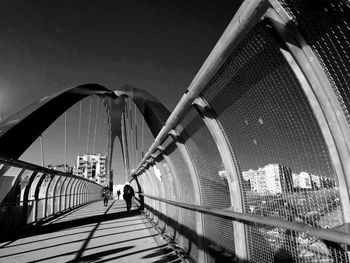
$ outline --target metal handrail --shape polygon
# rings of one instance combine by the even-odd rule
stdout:
[[[220,217],[227,218],[238,221],[243,221],[247,222],[267,225],[275,227],[279,227],[294,231],[308,234],[321,239],[343,244],[350,245],[350,234],[344,233],[329,229],[323,229],[315,227],[302,223],[293,222],[285,220],[262,216],[258,216],[241,213],[232,211],[230,208],[224,209],[217,209],[210,207],[203,206],[184,203],[169,200],[162,198],[156,197],[142,193],[137,193],[140,195],[179,207]]]
[[[37,165],[22,161],[2,156],[0,156],[0,163],[24,169],[30,170],[34,172],[46,173],[46,174],[62,176],[75,178],[76,179],[87,181],[99,186],[104,187],[99,184],[86,178],[67,173],[51,169]]]
[[[261,18],[266,12],[270,4],[265,0],[255,0],[253,1],[244,1],[223,34],[189,86],[186,92],[182,97],[160,131],[152,144],[139,164],[131,175],[138,175],[141,169],[142,165],[146,163],[148,158],[152,155],[166,138],[180,118],[191,105],[201,92],[224,63],[234,49],[247,34],[254,25],[259,22]]]
[[[57,196],[53,196],[46,198],[30,199],[26,201],[20,200],[22,201],[14,202],[6,202],[0,203],[0,207],[4,206],[8,206],[20,203],[27,203],[37,201],[45,200],[45,199],[49,200],[50,199],[63,197],[79,195],[80,194],[98,194],[95,192],[89,192],[85,193],[78,193],[62,195]]]

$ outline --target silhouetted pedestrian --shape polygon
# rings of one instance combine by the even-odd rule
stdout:
[[[131,208],[132,198],[134,196],[134,192],[133,188],[129,185],[128,184],[124,186],[123,193],[123,197],[126,203],[127,211],[130,211]]]
[[[120,195],[121,193],[119,189],[117,191],[117,195],[119,201]]]
[[[110,193],[108,189],[104,189],[103,194],[104,200],[103,198],[104,206],[107,206],[108,205],[108,201],[110,196]]]

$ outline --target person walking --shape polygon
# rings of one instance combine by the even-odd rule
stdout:
[[[121,193],[119,189],[117,191],[117,195],[119,201],[120,195]]]
[[[110,193],[108,189],[106,189],[104,195],[104,206],[108,206],[108,202],[110,195]]]
[[[132,203],[132,198],[135,194],[134,193],[133,187],[128,184],[127,183],[124,187],[123,192],[123,199],[124,199],[126,203],[127,211],[130,211]]]

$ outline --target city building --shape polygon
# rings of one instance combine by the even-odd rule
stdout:
[[[312,189],[312,178],[310,173],[304,172],[302,172],[298,174],[293,174],[293,185],[295,188],[306,189]]]
[[[243,171],[242,174],[244,180],[250,183],[244,183],[245,187],[249,186],[252,189],[246,189],[257,193],[266,194],[276,194],[288,192],[293,192],[293,183],[292,172],[289,167],[278,164],[268,164],[262,168],[258,168],[258,170],[253,170],[251,169],[247,171]]]
[[[336,184],[335,179],[322,176],[311,174],[307,172],[301,172],[298,174],[294,174],[293,172],[293,185],[295,189],[309,189],[316,190],[323,189],[332,188],[336,186]]]
[[[102,185],[106,185],[106,157],[105,155],[97,154],[85,154],[81,156],[77,156],[77,163],[76,165],[73,173],[79,176],[81,176],[90,180],[92,180]]]

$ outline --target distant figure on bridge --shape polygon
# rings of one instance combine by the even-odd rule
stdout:
[[[120,195],[121,193],[119,189],[117,191],[117,195],[119,201]]]
[[[130,185],[126,184],[124,187],[123,192],[123,197],[126,203],[127,209],[127,211],[130,211],[131,208],[132,198],[135,194],[134,195],[134,191],[133,189]]]
[[[104,188],[103,192],[102,193],[103,198],[104,206],[107,206],[108,205],[108,201],[110,197],[110,192],[108,188]]]

